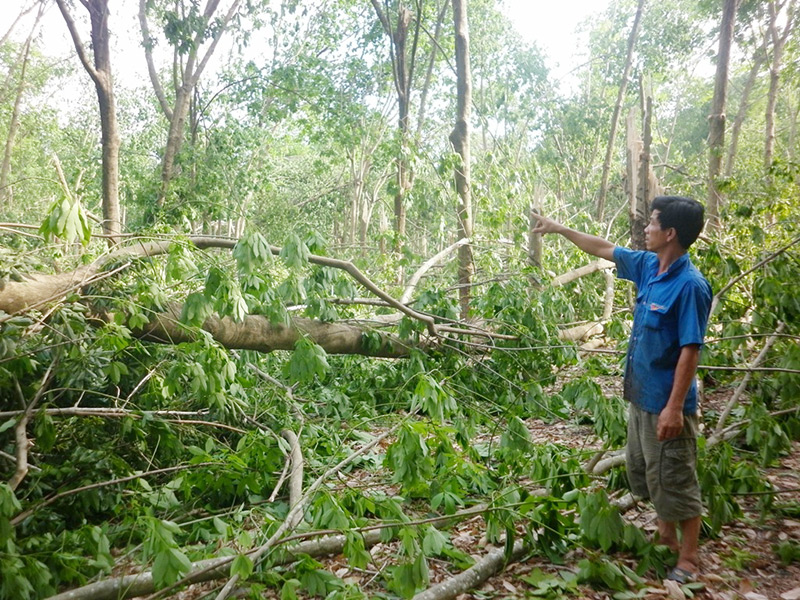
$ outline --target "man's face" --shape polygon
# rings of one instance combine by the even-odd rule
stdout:
[[[662,229],[659,219],[659,210],[653,210],[651,214],[649,223],[645,229],[645,245],[646,249],[653,252],[657,252],[662,248],[666,246],[669,240],[667,238],[671,228],[666,230]]]

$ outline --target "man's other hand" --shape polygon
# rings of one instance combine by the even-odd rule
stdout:
[[[683,417],[682,410],[675,410],[668,406],[662,410],[659,416],[657,424],[657,437],[659,441],[666,441],[678,437],[681,433],[683,429]]]

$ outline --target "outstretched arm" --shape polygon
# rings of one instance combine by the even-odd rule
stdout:
[[[558,222],[543,216],[537,215],[538,223],[532,232],[541,234],[552,233],[560,234],[586,253],[611,261],[613,260],[613,253],[615,246],[612,242],[600,237],[578,231],[570,228]]]

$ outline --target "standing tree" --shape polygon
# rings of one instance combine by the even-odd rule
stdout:
[[[754,51],[751,66],[744,84],[739,102],[739,107],[731,129],[731,136],[726,159],[725,172],[725,177],[731,177],[733,173],[738,147],[740,133],[750,105],[750,96],[767,57],[766,51],[767,45],[767,37],[762,35],[761,36],[762,41]],[[754,31],[752,38],[754,42],[759,33]]]
[[[717,184],[717,179],[721,170],[726,118],[725,113],[730,55],[737,6],[739,0],[724,0],[715,78],[714,92],[709,120],[708,148],[709,152],[708,183],[709,196],[708,201],[708,217],[710,226],[715,227],[719,225],[719,216],[722,199]]]
[[[148,22],[146,0],[139,0],[139,18],[149,75],[160,106],[169,123],[168,137],[162,160],[161,185],[157,201],[157,209],[163,208],[171,180],[174,176],[175,162],[184,140],[185,124],[193,94],[201,76],[217,47],[219,40],[228,28],[240,5],[240,0],[233,1],[224,16],[215,20],[214,17],[222,0],[208,0],[201,14],[197,3],[191,3],[190,7],[180,6],[181,15],[171,10],[164,11],[165,31],[168,39],[174,48],[174,60],[175,86],[173,103],[169,102],[156,70],[153,55],[154,39],[151,35]]]
[[[102,137],[102,151],[103,229],[108,238],[109,245],[115,244],[121,231],[119,193],[119,158],[120,140],[115,101],[110,55],[108,19],[109,15],[108,0],[81,0],[81,4],[89,11],[91,26],[91,47],[94,61],[90,61],[72,15],[65,0],[56,0],[68,28],[79,58],[83,66],[94,82],[98,99],[100,113]]]
[[[768,33],[772,46],[772,59],[770,67],[770,82],[765,117],[765,132],[764,165],[765,170],[769,170],[772,166],[775,142],[775,110],[779,88],[782,60],[785,45],[794,25],[796,14],[796,5],[795,0],[770,0],[768,4],[769,18]],[[780,32],[777,25],[778,16],[785,7],[786,9],[786,20],[783,28]]]
[[[618,125],[632,65],[633,53],[640,26],[645,0],[639,0],[638,6],[633,25],[628,39],[626,60],[621,78],[616,102],[614,108],[602,174],[602,178],[597,203],[596,214],[599,221],[603,220],[604,216],[609,177]]]
[[[408,35],[413,16],[410,10],[400,1],[397,5],[397,17],[393,25],[388,16],[388,5],[382,6],[378,0],[370,0],[384,30],[390,39],[390,54],[392,66],[392,74],[398,99],[398,123],[399,145],[397,164],[396,188],[394,202],[396,242],[394,247],[398,252],[402,247],[406,232],[406,195],[412,186],[414,176],[410,158],[409,141],[409,111],[414,69],[421,22],[419,16],[415,21],[411,48],[408,47]]]
[[[457,112],[455,126],[450,135],[450,141],[461,159],[455,169],[455,179],[458,196],[458,239],[470,239],[473,231],[472,215],[470,169],[470,129],[471,83],[469,41],[469,29],[467,9],[467,0],[453,0],[455,35],[455,52],[457,76]],[[458,248],[458,277],[461,318],[466,319],[469,313],[470,303],[470,290],[474,268],[471,244],[467,243]]]
[[[30,60],[31,44],[45,8],[45,3],[39,3],[35,21],[25,42],[19,54],[19,58],[10,70],[9,77],[13,72],[16,66],[21,63],[19,79],[16,88],[14,101],[12,109],[0,171],[0,199],[9,200],[11,196],[11,190],[8,183],[8,177],[10,173],[12,151],[16,134],[19,128],[20,108],[26,87],[26,74]],[[18,19],[25,15],[25,10],[19,14]],[[10,29],[4,38],[11,33]],[[34,5],[26,10],[31,9]]]

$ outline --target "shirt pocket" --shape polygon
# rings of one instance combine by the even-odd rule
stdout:
[[[655,302],[651,302],[644,305],[644,316],[643,323],[646,328],[657,330],[664,330],[670,327],[674,322],[674,317],[670,312],[670,307]]]

